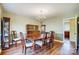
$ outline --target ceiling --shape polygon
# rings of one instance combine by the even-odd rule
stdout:
[[[40,10],[43,10],[44,17],[45,16],[48,18],[62,15],[66,15],[79,13],[78,11],[79,9],[79,4],[75,3],[69,3],[71,4],[67,3],[3,3],[3,5],[2,3],[4,10],[15,14],[20,15],[31,17],[36,17],[40,15]]]

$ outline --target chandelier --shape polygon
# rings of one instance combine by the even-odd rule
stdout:
[[[40,12],[39,16],[37,16],[37,20],[42,24],[43,24],[43,22],[46,18],[46,16],[44,14],[44,10],[41,9]]]

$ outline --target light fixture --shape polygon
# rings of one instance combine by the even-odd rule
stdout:
[[[39,16],[36,17],[36,18],[41,24],[42,25],[43,25],[43,21],[47,18],[46,17],[44,14],[44,10],[42,9],[38,12],[40,12]]]
[[[39,15],[36,17],[39,22],[40,22],[41,26],[41,33],[45,32],[46,30],[46,25],[42,23],[45,21],[46,17],[43,9],[40,9],[39,11]]]

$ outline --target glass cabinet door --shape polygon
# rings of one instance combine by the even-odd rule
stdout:
[[[9,27],[8,26],[9,24],[10,23],[6,22],[4,24],[4,32],[3,30],[4,34],[4,47],[7,48],[9,47],[9,39],[8,36],[9,38],[9,33],[8,29]]]
[[[9,48],[10,43],[9,45],[10,41],[9,43],[10,39],[10,19],[6,17],[3,17],[2,23],[1,26],[1,32],[2,36],[1,34],[1,40],[2,44],[1,45],[2,49],[4,49]]]
[[[1,18],[0,20],[0,55],[1,53]]]

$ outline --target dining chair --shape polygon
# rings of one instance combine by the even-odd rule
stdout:
[[[37,38],[39,39],[35,41],[35,44],[41,47],[41,49],[42,49],[44,42],[44,34],[41,34],[39,38]]]
[[[46,44],[46,45],[50,47],[51,45],[53,48],[54,42],[55,34],[52,30],[51,32],[47,33]]]
[[[24,51],[26,55],[26,49],[29,48],[33,47],[33,43],[32,40],[24,39],[23,33],[21,31],[20,34],[22,47],[22,54]]]
[[[55,32],[53,31],[49,32],[51,33],[50,39],[51,39],[52,46],[53,48],[55,37]]]
[[[50,33],[48,32],[46,32],[45,43],[46,41],[46,46],[50,46]]]
[[[20,42],[20,38],[18,37],[17,36],[17,32],[15,31],[11,31],[12,43],[13,45],[14,43],[17,48],[17,44],[19,40]]]

